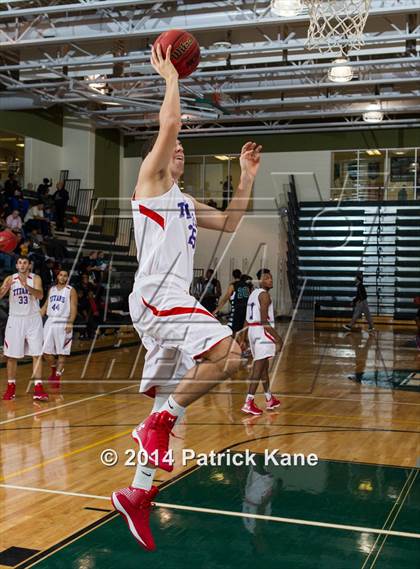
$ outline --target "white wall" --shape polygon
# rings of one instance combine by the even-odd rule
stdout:
[[[94,172],[95,150],[95,131],[90,121],[84,120],[77,117],[65,116],[64,119],[62,157],[62,169],[69,170],[69,177],[73,179],[81,179],[81,188],[86,189],[90,189],[94,188]]]
[[[288,183],[288,175],[294,173],[299,201],[313,201],[328,200],[330,195],[331,173],[331,165],[332,155],[331,151],[309,151],[307,152],[290,152],[268,153],[263,155],[261,167],[256,182],[256,197],[278,195],[284,201],[284,191],[283,186]],[[314,178],[314,174],[319,185],[320,195],[318,193]]]
[[[137,180],[139,169],[141,162],[141,158],[137,157],[133,158],[123,158],[123,147],[121,151],[122,153],[120,163],[120,197],[129,198],[132,196]]]
[[[42,181],[44,177],[53,178],[53,181],[58,179],[60,170],[62,169],[62,147],[47,143],[30,137],[25,137],[25,150],[24,154],[25,166],[24,184],[26,188],[29,182],[33,182],[35,190]]]
[[[215,231],[199,229],[194,267],[203,269],[214,268],[221,283],[224,292],[231,281],[231,273],[233,269],[238,268],[256,279],[256,273],[260,267],[266,267],[271,269],[274,279],[273,297],[277,314],[286,314],[290,312],[291,305],[285,269],[285,253],[287,240],[283,226],[281,226],[277,215],[262,215],[247,214],[243,219],[239,228],[235,234],[224,234],[220,240],[220,234]]]
[[[90,122],[73,117],[64,117],[63,133],[63,146],[57,146],[30,137],[25,138],[25,186],[31,181],[36,189],[44,177],[53,178],[53,183],[59,179],[60,169],[69,170],[69,178],[81,179],[81,188],[89,189],[94,187],[95,134],[94,130]]]

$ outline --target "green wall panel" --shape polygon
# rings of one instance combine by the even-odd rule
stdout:
[[[97,129],[95,135],[95,182],[94,184],[96,197],[119,197],[120,146],[120,132],[116,129]]]
[[[268,134],[251,136],[246,135],[218,137],[194,137],[182,139],[186,155],[217,154],[233,152],[239,152],[242,144],[248,140],[254,140],[263,145],[265,152],[279,152],[350,149],[369,148],[394,148],[419,146],[420,128],[398,129],[386,129],[380,130],[372,128],[366,130],[354,131],[331,131],[319,133]],[[140,155],[140,151],[143,141],[132,137],[124,137],[124,157],[135,157]]]
[[[4,131],[34,138],[42,141],[60,146],[63,146],[63,115],[62,108],[58,107],[51,107],[50,109],[33,111],[0,111],[0,131]]]

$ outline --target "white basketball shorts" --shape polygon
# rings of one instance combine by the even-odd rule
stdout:
[[[206,352],[224,339],[232,336],[232,331],[228,326],[224,326],[192,296],[173,279],[168,284],[159,282],[159,275],[155,279],[149,277],[138,283],[129,297],[130,314],[135,328],[141,337],[150,336],[163,348],[169,347],[178,349],[191,358],[198,359]]]
[[[72,332],[69,334],[65,332],[66,322],[53,320],[49,317],[44,325],[43,342],[43,354],[60,355],[70,355],[72,342]]]
[[[248,335],[251,352],[254,361],[274,357],[276,353],[276,345],[275,338],[268,332],[265,329],[261,324],[256,326],[250,326],[248,329]]]
[[[140,386],[140,393],[148,391],[152,387],[168,388],[172,391],[189,370],[196,364],[195,360],[178,349],[169,347],[161,347],[152,337],[144,336],[142,339],[142,343],[146,351]]]
[[[13,358],[19,359],[25,356],[38,356],[42,355],[43,328],[41,315],[39,313],[29,316],[16,316],[10,315],[8,318],[5,331],[4,346],[4,355]]]

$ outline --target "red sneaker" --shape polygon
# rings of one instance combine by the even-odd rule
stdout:
[[[38,383],[39,384],[35,384],[34,388],[33,397],[34,400],[44,401],[48,401],[49,397],[47,393],[45,391],[42,384]]]
[[[242,406],[241,411],[248,414],[256,415],[260,415],[264,412],[255,404],[254,400],[248,400],[250,401],[245,401],[244,405]]]
[[[7,388],[4,394],[2,399],[5,400],[11,400],[15,399],[16,393],[16,384],[11,382],[8,382]]]
[[[142,547],[148,551],[154,551],[156,547],[150,527],[149,521],[153,498],[158,494],[158,488],[154,486],[148,491],[142,489],[138,489],[130,487],[113,492],[111,497],[111,501],[114,507],[123,517],[128,525],[130,531],[133,536]]]
[[[277,398],[272,395],[270,400],[266,402],[266,409],[269,410],[275,409],[281,405],[281,403]]]
[[[132,438],[139,444],[139,448],[149,456],[149,462],[156,467],[172,473],[173,468],[173,464],[169,454],[169,437],[176,421],[176,417],[165,411],[152,413],[147,419],[132,431]]]
[[[52,375],[48,378],[49,386],[54,390],[58,390],[60,389],[61,375],[54,374],[56,375]]]

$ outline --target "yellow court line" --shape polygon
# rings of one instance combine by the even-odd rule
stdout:
[[[284,417],[284,415],[307,416],[340,419],[353,419],[362,420],[366,418],[362,415],[358,416],[334,415],[319,414],[309,413],[302,413],[290,412],[285,409],[281,416]],[[413,424],[418,425],[420,421],[403,421],[392,419],[392,423],[397,423],[409,425]],[[380,417],[376,419],[379,421],[386,421],[388,418],[381,419]]]
[[[103,444],[119,438],[128,434],[132,432],[132,429],[130,429],[117,434],[106,438],[74,450],[26,468],[12,473],[0,478],[0,482],[2,482],[9,479],[54,462],[80,453]]]

